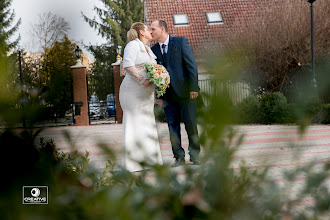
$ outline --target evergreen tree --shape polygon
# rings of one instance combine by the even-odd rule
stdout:
[[[127,37],[126,34],[129,29],[134,22],[143,22],[143,1],[139,0],[99,0],[104,3],[104,8],[100,8],[95,6],[94,9],[96,11],[100,21],[97,21],[94,17],[93,19],[89,18],[83,14],[84,20],[89,23],[90,26],[97,30],[100,35],[108,40],[110,45],[116,46],[118,43],[123,46],[125,45]]]
[[[48,85],[42,89],[46,92],[45,96],[45,100],[47,104],[51,107],[52,112],[57,114],[58,116],[63,117],[65,113],[70,107],[72,103],[72,77],[71,68],[75,63],[76,60],[75,53],[76,44],[72,43],[66,35],[63,40],[64,41],[59,42],[57,41],[52,48],[47,48],[44,55],[43,72],[43,78],[47,81],[46,85]]]
[[[111,63],[115,62],[117,53],[116,52],[117,45],[119,44],[123,47],[126,45],[127,33],[131,26],[135,22],[143,22],[143,1],[139,0],[100,0],[105,6],[101,8],[95,6],[94,9],[97,13],[98,19],[94,18],[90,18],[83,14],[84,20],[89,23],[90,26],[98,31],[99,35],[106,38],[108,42],[106,44],[95,46],[91,45],[87,47],[92,53],[94,55],[95,61],[92,68],[92,72],[89,76],[89,95],[95,94],[102,100],[106,99],[106,94],[112,93],[114,92],[113,85],[113,76]]]
[[[99,46],[90,46],[89,49],[94,55],[95,61],[92,66],[92,68],[88,77],[88,93],[89,98],[92,94],[96,94],[100,100],[106,100],[107,94],[114,93],[113,74],[113,70],[111,65],[115,58],[115,54],[111,47],[104,45]],[[111,60],[106,58],[111,57]]]
[[[7,119],[11,118],[9,119],[17,118],[17,115],[14,115],[16,117],[13,117],[13,112],[14,107],[17,103],[18,97],[18,91],[14,85],[12,77],[13,73],[12,65],[8,65],[9,61],[9,57],[6,56],[2,53],[0,53],[0,126],[2,126],[7,123]],[[5,48],[6,43],[2,40],[0,40],[0,46],[1,48]]]
[[[20,36],[15,40],[12,42],[9,41],[10,37],[14,35],[18,28],[21,22],[21,19],[18,20],[16,24],[13,27],[12,24],[15,18],[15,11],[10,9],[11,4],[11,0],[0,0],[0,40],[1,42],[5,42],[5,44],[2,44],[0,48],[0,54],[5,54],[9,51],[17,46],[19,42],[20,38]]]
[[[11,42],[10,39],[16,32],[21,22],[20,18],[15,25],[11,25],[13,24],[15,17],[15,11],[10,9],[11,4],[11,0],[0,0],[0,104],[0,123],[2,126],[5,121],[11,121],[20,117],[17,113],[13,111],[17,106],[20,94],[17,85],[19,80],[18,76],[18,72],[16,68],[17,53],[13,53],[10,57],[7,56],[8,52],[14,49],[18,45],[20,37],[15,40]]]
[[[41,64],[41,59],[42,58],[37,55],[29,54],[25,51],[23,49],[22,54],[22,60],[21,60],[23,79],[23,83],[30,89],[35,89],[39,90],[45,82],[44,83],[42,79]]]

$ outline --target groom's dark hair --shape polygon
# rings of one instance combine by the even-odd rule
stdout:
[[[158,22],[159,22],[159,26],[160,28],[164,27],[164,28],[167,34],[168,32],[168,28],[166,22],[163,20],[159,19]]]

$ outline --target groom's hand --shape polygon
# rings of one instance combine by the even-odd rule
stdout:
[[[194,99],[198,97],[198,92],[190,92],[190,99]]]

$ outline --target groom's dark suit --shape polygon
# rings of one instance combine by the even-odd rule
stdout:
[[[200,151],[200,145],[198,135],[196,119],[196,99],[190,99],[190,92],[199,92],[198,81],[198,74],[196,62],[193,55],[193,52],[186,38],[182,37],[175,37],[169,36],[168,50],[166,56],[163,56],[159,43],[156,43],[151,49],[157,57],[157,62],[165,66],[170,74],[170,88],[168,88],[166,93],[163,98],[164,100],[164,105],[163,105],[169,128],[173,154],[176,159],[180,159],[185,157],[185,152],[181,144],[181,134],[180,130],[181,114],[188,135],[190,160],[198,160],[198,156]]]

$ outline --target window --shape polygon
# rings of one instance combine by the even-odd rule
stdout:
[[[189,22],[187,14],[175,14],[177,15],[173,15],[173,21],[174,25],[189,25]]]
[[[222,16],[221,16],[220,12],[209,12],[211,13],[206,13],[206,16],[208,24],[223,24]]]

